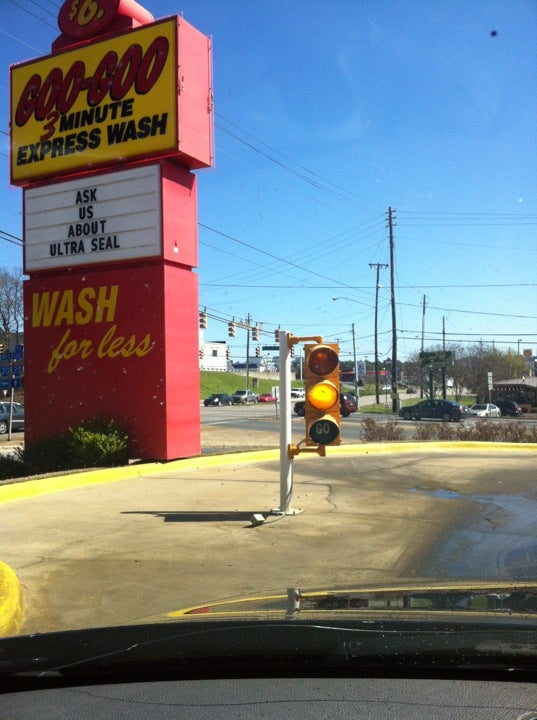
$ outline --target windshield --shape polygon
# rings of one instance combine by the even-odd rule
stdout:
[[[290,613],[374,612],[464,613],[463,625],[480,614],[534,616],[537,548],[537,313],[535,309],[537,154],[536,4],[530,0],[364,2],[235,2],[147,0],[116,16],[113,2],[42,4],[4,3],[1,54],[4,72],[0,127],[5,172],[0,195],[0,381],[0,588],[8,588],[0,615],[1,637],[101,627],[232,617],[288,617]]]

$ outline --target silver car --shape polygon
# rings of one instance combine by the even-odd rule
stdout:
[[[12,430],[22,430],[24,427],[24,406],[17,402],[13,402],[12,419]],[[10,408],[11,403],[8,401],[2,401],[0,404],[0,434],[6,434],[9,428]]]
[[[500,408],[495,405],[491,403],[479,403],[472,405],[469,409],[469,413],[471,416],[484,417],[500,417],[501,413]]]

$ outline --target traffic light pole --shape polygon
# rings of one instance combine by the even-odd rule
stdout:
[[[249,356],[250,348],[249,350],[250,340],[250,326],[251,320],[250,313],[248,313],[247,320],[247,333],[246,356],[246,390],[250,389],[249,388],[249,367],[250,363],[249,360]]]
[[[279,366],[280,380],[279,391],[280,413],[280,506],[275,512],[281,514],[296,514],[290,508],[293,490],[293,457],[287,452],[292,440],[291,427],[291,349],[289,341],[290,334],[286,331],[280,330],[279,335]]]

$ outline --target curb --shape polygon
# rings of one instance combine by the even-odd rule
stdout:
[[[93,470],[64,475],[10,483],[0,486],[0,506],[7,503],[37,497],[43,495],[87,486],[120,481],[153,475],[161,473],[200,469],[217,466],[254,463],[279,460],[280,449],[263,450],[216,455],[201,456],[185,459]],[[432,442],[385,442],[332,446],[328,446],[326,457],[352,455],[364,455],[376,453],[442,452],[464,448],[489,452],[493,450],[511,452],[537,452],[537,443],[514,443],[466,441],[434,441]],[[304,461],[298,456],[297,462]]]
[[[201,469],[201,468],[234,464],[245,464],[279,459],[279,450],[274,449],[222,455],[211,455],[164,462],[154,462],[143,464],[85,471],[69,474],[30,480],[19,480],[0,486],[0,505],[19,500],[29,499],[43,495],[87,486],[119,481],[148,476],[166,472]]]
[[[22,626],[24,618],[22,593],[18,579],[14,571],[7,565],[0,561],[0,637],[5,637],[17,634],[20,630]]]

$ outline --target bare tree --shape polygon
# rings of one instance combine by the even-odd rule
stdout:
[[[482,402],[488,400],[488,387],[487,376],[488,372],[492,372],[494,381],[507,380],[521,375],[525,366],[524,360],[521,356],[514,354],[510,351],[504,352],[480,342],[463,350],[459,349],[459,354],[457,360],[457,365],[459,376],[464,386]]]
[[[458,400],[462,395],[465,389],[482,401],[488,401],[488,387],[487,376],[488,372],[492,372],[494,381],[507,380],[523,375],[526,364],[523,357],[510,351],[504,352],[480,342],[470,346],[450,345],[448,349],[452,354],[452,361],[446,368],[446,374],[453,382],[453,391]],[[422,368],[418,351],[405,364],[405,373],[407,378],[411,383],[420,384],[421,373],[427,375],[427,369]],[[440,371],[437,367],[434,371],[434,392],[438,392],[440,388]],[[428,352],[442,353],[442,346],[427,347]],[[428,385],[425,379],[425,392],[428,396]]]
[[[23,289],[22,270],[15,268],[10,271],[6,268],[0,268],[0,341],[6,349],[12,348],[14,345],[22,343],[24,314],[23,309]]]

